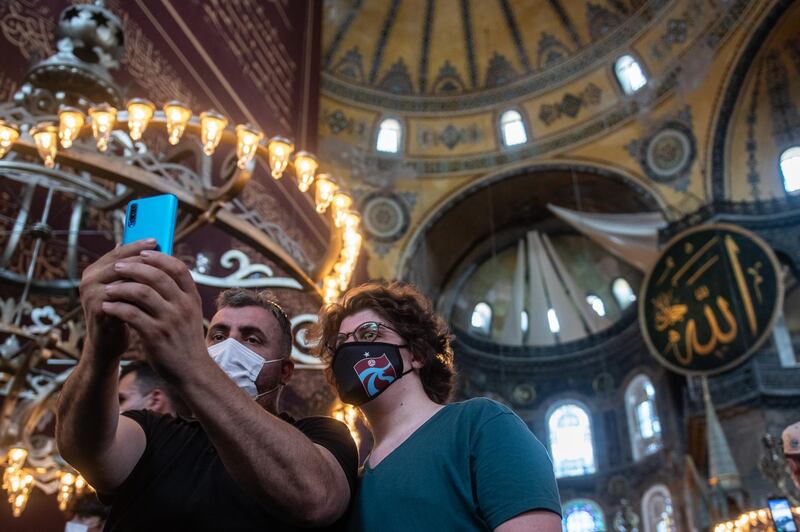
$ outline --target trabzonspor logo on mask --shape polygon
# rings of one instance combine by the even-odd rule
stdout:
[[[385,353],[380,356],[360,359],[353,367],[359,379],[368,395],[373,398],[395,381],[397,377],[396,370],[389,360]]]
[[[376,342],[349,342],[341,345],[337,348],[332,363],[332,370],[334,374],[336,387],[340,398],[343,402],[357,406],[365,403],[377,397],[411,370],[404,371],[403,359],[400,353],[400,349],[407,346]],[[370,356],[374,353],[381,353],[377,356]]]

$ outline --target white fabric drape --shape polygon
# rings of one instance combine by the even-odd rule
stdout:
[[[587,301],[585,296],[578,287],[573,277],[561,259],[547,234],[543,234],[542,239],[545,247],[565,287],[573,306],[577,309],[584,323],[592,334],[610,326],[609,320],[600,316],[595,312]]]
[[[649,271],[659,256],[658,239],[658,231],[668,225],[662,214],[657,212],[622,214],[604,214],[579,212],[548,204],[548,209],[561,219],[605,248],[613,254],[644,272]]]
[[[525,269],[526,265],[525,254],[525,243],[521,238],[518,242],[516,264],[512,288],[511,298],[501,335],[501,343],[509,345],[523,345],[523,333],[521,320],[521,316],[524,309],[525,287]]]
[[[586,331],[580,318],[566,291],[562,276],[557,272],[550,255],[547,252],[539,233],[534,231],[532,238],[537,241],[541,268],[550,303],[550,308],[555,310],[559,325],[558,337],[563,342],[573,341],[586,336]]]
[[[541,262],[542,251],[536,232],[532,231],[527,234],[528,250],[529,292],[528,326],[527,345],[550,345],[555,344],[556,338],[549,328],[547,313],[549,306]]]

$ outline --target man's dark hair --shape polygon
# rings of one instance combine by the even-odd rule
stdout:
[[[92,492],[80,494],[73,499],[71,506],[72,511],[75,516],[86,517],[98,516],[103,522],[107,519],[110,512],[110,506],[107,506],[100,502],[96,494]]]
[[[408,345],[413,357],[423,364],[419,372],[424,389],[430,399],[440,404],[446,403],[452,390],[455,373],[451,343],[452,337],[445,321],[434,312],[428,299],[412,285],[398,282],[383,283],[369,283],[350,289],[343,297],[340,303],[329,304],[320,310],[318,326],[311,333],[311,340],[317,340],[317,355],[330,364],[334,354],[330,346],[334,345],[341,323],[345,318],[362,310],[373,310],[398,332]],[[328,378],[333,378],[328,364]]]
[[[188,408],[172,386],[167,383],[161,376],[157,374],[147,362],[142,360],[136,360],[126,365],[121,369],[120,376],[120,380],[128,374],[134,374],[134,381],[136,388],[143,397],[156,389],[160,389],[166,394],[176,411],[176,415],[188,416],[190,412]]]
[[[279,345],[280,350],[283,355],[288,357],[291,353],[292,345],[292,330],[291,323],[286,313],[273,297],[271,293],[265,290],[255,290],[243,288],[231,288],[220,293],[216,301],[217,311],[226,307],[239,308],[253,306],[265,309],[275,318],[278,323],[281,334]]]

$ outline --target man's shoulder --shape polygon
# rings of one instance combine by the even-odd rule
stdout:
[[[346,424],[331,417],[325,416],[310,416],[296,419],[283,413],[280,418],[291,424],[303,433],[312,432],[317,432],[321,431],[345,434],[349,434],[349,430]]]
[[[168,432],[182,432],[188,434],[199,432],[203,432],[202,426],[196,419],[160,413],[145,409],[140,410],[130,410],[122,413],[119,415],[129,418],[141,426],[145,434],[149,438],[157,433]]]

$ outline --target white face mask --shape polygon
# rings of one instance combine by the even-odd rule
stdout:
[[[240,388],[254,398],[270,393],[279,388],[280,384],[271,389],[259,394],[256,387],[256,380],[263,366],[268,364],[281,362],[283,359],[267,361],[262,357],[233,338],[228,338],[223,341],[208,347],[209,354],[220,367],[236,384]]]
[[[88,525],[78,523],[70,521],[65,523],[65,532],[88,532]]]

